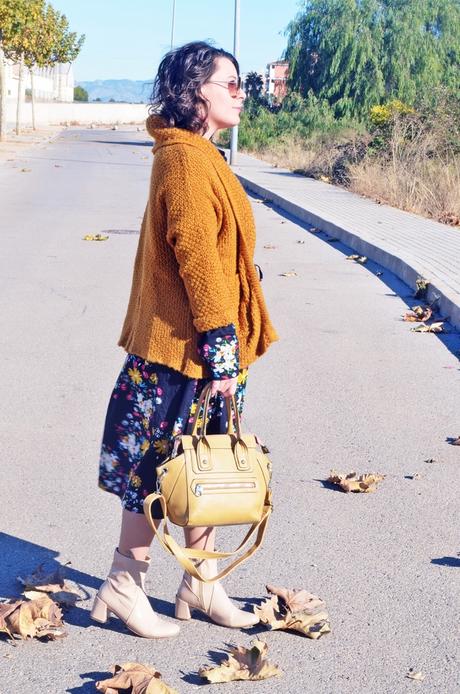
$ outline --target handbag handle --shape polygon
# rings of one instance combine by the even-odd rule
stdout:
[[[181,547],[171,535],[167,523],[167,502],[163,495],[156,493],[152,493],[145,498],[143,506],[146,517],[155,535],[165,550],[174,556],[188,574],[205,583],[210,583],[220,580],[226,576],[239,565],[255,553],[263,541],[267,525],[272,509],[271,498],[267,497],[264,507],[261,520],[252,525],[237,549],[231,552],[222,552],[190,549]],[[257,532],[256,538],[252,546],[241,556],[236,559],[224,569],[213,577],[206,578],[199,571],[191,559],[216,559],[227,558],[236,554],[244,547],[255,532]],[[151,507],[155,501],[159,501],[163,514],[163,534],[160,533],[161,524],[157,527],[151,515]]]
[[[203,425],[201,429],[201,437],[206,436],[207,416],[211,397],[211,390],[212,384],[208,383],[203,389],[200,395],[194,417],[191,426],[191,432],[192,436],[198,436],[198,422],[201,409],[203,408]],[[237,439],[241,441],[241,424],[236,399],[234,395],[229,398],[225,398],[228,416],[228,421],[227,434],[236,433]],[[234,414],[235,422],[233,425],[233,419],[232,413]]]

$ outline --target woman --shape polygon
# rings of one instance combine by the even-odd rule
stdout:
[[[155,468],[169,455],[174,437],[186,430],[203,387],[211,381],[214,400],[208,432],[226,432],[224,398],[235,395],[242,411],[248,365],[260,356],[277,337],[268,316],[253,259],[255,232],[251,208],[244,190],[211,139],[218,130],[238,125],[245,95],[241,89],[238,63],[231,54],[201,42],[187,44],[167,54],[161,63],[154,85],[151,114],[146,125],[155,142],[149,197],[141,229],[129,304],[119,343],[128,354],[109,403],[102,445],[99,486],[121,497],[123,509],[120,537],[108,578],[99,589],[91,614],[94,619],[103,623],[112,611],[136,634],[151,638],[175,636],[180,627],[160,618],[151,607],[144,590],[144,579],[150,560],[147,554],[154,535],[143,514],[143,500],[156,486]],[[220,583],[205,585],[185,573],[176,597],[176,617],[189,620],[191,608],[203,611],[215,622],[224,626],[247,627],[257,622],[255,616],[235,608]],[[214,528],[189,528],[184,531],[187,547],[213,550],[216,532]],[[199,566],[207,577],[216,573],[215,563],[208,560]],[[154,517],[161,518],[161,510],[155,509]]]

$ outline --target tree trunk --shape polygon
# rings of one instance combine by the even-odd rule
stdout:
[[[35,117],[35,98],[34,81],[34,77],[33,68],[30,68],[31,86],[31,102],[32,122],[32,126],[33,130],[36,130]]]
[[[6,130],[7,126],[6,119],[6,99],[7,91],[6,78],[6,74],[3,50],[0,43],[0,141],[4,141],[6,138]]]
[[[21,113],[22,107],[22,93],[23,71],[23,58],[22,55],[19,64],[19,69],[18,92],[17,104],[16,123],[16,135],[20,134]]]

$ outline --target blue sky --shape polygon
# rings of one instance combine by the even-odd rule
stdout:
[[[100,79],[126,79],[149,80],[154,76],[161,57],[170,48],[172,7],[172,0],[66,0],[52,0],[53,6],[67,16],[72,30],[87,35],[80,55],[74,63],[74,72],[76,81],[86,81]],[[300,0],[241,0],[240,64],[242,72],[265,69],[266,63],[279,58],[286,44],[283,32],[290,20],[297,14]],[[211,39],[218,45],[228,50],[233,51],[233,22],[234,0],[176,0],[176,15],[174,45],[180,45],[189,41]]]

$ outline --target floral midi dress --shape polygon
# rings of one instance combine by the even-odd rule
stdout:
[[[209,368],[211,378],[192,379],[164,365],[147,361],[133,354],[128,354],[111,395],[106,416],[99,465],[99,487],[120,497],[124,508],[129,511],[143,514],[143,502],[146,496],[156,490],[156,467],[164,462],[172,450],[174,438],[187,431],[187,427],[193,419],[201,391],[210,380],[222,380],[238,376],[236,396],[238,411],[242,414],[247,377],[247,369],[239,370],[239,352],[235,326],[230,325],[200,334],[198,352]],[[224,405],[224,398],[218,393],[213,399],[209,410],[207,432],[212,433],[225,433],[227,429],[227,409]],[[162,518],[161,509],[153,505],[153,517]]]

